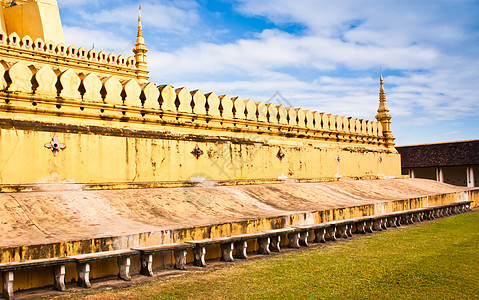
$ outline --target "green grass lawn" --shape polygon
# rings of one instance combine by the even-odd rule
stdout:
[[[265,260],[250,262],[203,273],[190,274],[180,277],[159,280],[145,284],[123,289],[85,295],[97,299],[183,299],[302,299],[307,298],[362,299],[366,298],[393,299],[403,298],[422,299],[479,299],[479,212],[474,212],[408,227],[400,230],[389,231],[341,243],[337,243],[324,247],[278,256]]]

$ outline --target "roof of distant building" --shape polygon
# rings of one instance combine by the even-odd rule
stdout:
[[[442,167],[472,165],[479,165],[479,140],[468,140],[466,141],[460,141],[430,144],[400,146],[396,146],[396,148],[401,155],[402,168]]]

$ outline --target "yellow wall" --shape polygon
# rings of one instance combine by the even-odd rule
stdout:
[[[139,84],[135,79],[125,80],[93,73],[77,73],[70,69],[58,69],[54,66],[32,64],[21,57],[21,61],[0,60],[0,73],[5,72],[4,80],[0,81],[0,184],[9,185],[59,182],[88,183],[176,182],[200,178],[221,181],[290,178],[337,178],[341,177],[372,178],[401,175],[399,155],[392,145],[393,138],[383,136],[381,123],[310,111],[308,119],[304,113],[288,120],[284,118],[285,108],[281,106],[260,110],[266,105],[261,102],[249,102],[248,106],[239,98],[205,96],[201,91],[190,92],[185,88],[175,89],[169,85],[157,86],[153,83]],[[50,142],[55,135],[67,147],[55,156],[43,146]],[[197,159],[191,153],[197,145],[202,152],[202,156]],[[276,156],[281,150],[285,156],[282,160]],[[3,55],[19,56],[11,50]],[[8,44],[7,49],[18,47]]]
[[[30,36],[33,40],[40,38],[46,41],[52,40],[57,43],[64,42],[63,31],[59,11],[55,0],[54,3],[48,3],[52,1],[39,1],[37,2],[31,2],[11,7],[4,8],[3,12],[6,28],[5,32],[8,34],[15,32],[22,38],[26,35]]]
[[[157,137],[141,137],[147,133],[137,131],[128,136],[110,136],[106,128],[104,134],[87,132],[75,133],[66,132],[76,127],[59,129],[52,125],[48,129],[46,123],[37,122],[31,130],[15,129],[0,129],[0,184],[22,184],[63,182],[76,183],[105,183],[169,181],[186,181],[200,177],[208,180],[273,179],[283,176],[290,178],[319,178],[343,176],[352,177],[387,175],[399,176],[400,162],[398,153],[389,153],[384,150],[361,147],[348,147],[338,144],[330,144],[306,140],[271,137],[269,141],[255,142],[255,138],[243,136],[239,133],[214,132],[218,137],[224,134],[224,138],[211,141],[200,135],[187,140],[183,139],[183,133],[174,133],[164,134]],[[67,146],[55,157],[52,152],[44,147],[55,135]],[[197,144],[204,154],[197,160],[191,153]],[[282,161],[276,157],[280,146],[286,156]],[[340,163],[336,159],[338,154],[341,158]]]
[[[6,33],[7,31],[5,23],[4,11],[4,7],[2,6],[0,6],[0,28],[2,31]]]

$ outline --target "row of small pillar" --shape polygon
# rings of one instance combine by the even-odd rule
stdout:
[[[475,179],[474,168],[471,166],[467,166],[466,169],[466,181],[467,187],[475,187]],[[444,172],[443,168],[439,167],[440,168],[435,168],[436,177],[436,181],[443,183],[445,182],[444,176]],[[413,169],[409,169],[408,171],[410,178],[416,178],[415,170]]]
[[[29,51],[38,52],[38,54],[44,56],[45,54],[53,57],[58,56],[73,59],[85,60],[85,63],[92,62],[129,68],[134,69],[136,68],[136,62],[134,56],[127,57],[123,54],[117,55],[114,53],[108,53],[104,51],[99,52],[95,49],[88,50],[83,47],[78,48],[74,45],[67,46],[63,43],[56,44],[52,41],[44,42],[40,37],[34,40],[29,36],[27,35],[22,38],[15,32],[7,36],[0,28],[0,46],[4,45],[5,46]]]
[[[118,107],[134,107],[151,110],[159,110],[176,114],[195,115],[221,119],[241,120],[291,126],[297,126],[303,128],[355,134],[367,137],[382,137],[382,125],[378,122],[303,110],[299,108],[287,107],[270,103],[266,104],[262,101],[254,102],[250,99],[244,100],[239,97],[230,98],[226,95],[218,96],[214,93],[203,94],[200,90],[190,91],[183,87],[175,89],[169,85],[163,85],[157,86],[149,81],[140,85],[136,79],[120,80],[113,76],[100,78],[94,73],[78,75],[70,69],[62,71],[45,66],[37,68],[24,62],[17,62],[10,66],[5,61],[0,61],[0,74],[4,74],[0,79],[0,89],[12,93],[26,93],[45,98],[62,98],[66,100],[81,101],[85,103],[99,103],[108,104]]]

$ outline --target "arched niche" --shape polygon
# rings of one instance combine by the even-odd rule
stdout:
[[[42,38],[37,38],[33,43],[33,47],[36,51],[41,52],[45,52],[45,43]]]
[[[8,40],[8,45],[15,47],[20,47],[21,40],[17,33],[13,32],[13,33],[9,35]]]
[[[28,50],[33,50],[35,47],[33,40],[30,36],[27,35],[22,38],[21,47]],[[43,47],[42,49],[39,51],[43,51]]]
[[[79,48],[78,48],[77,52],[78,58],[83,59],[87,59],[88,55],[88,53],[86,49],[87,48],[81,47]]]
[[[55,54],[55,45],[53,41],[50,40],[45,43],[45,52],[49,53],[50,54]]]
[[[70,57],[75,58],[77,57],[77,49],[75,45],[72,45],[68,47],[66,51],[66,55]]]

